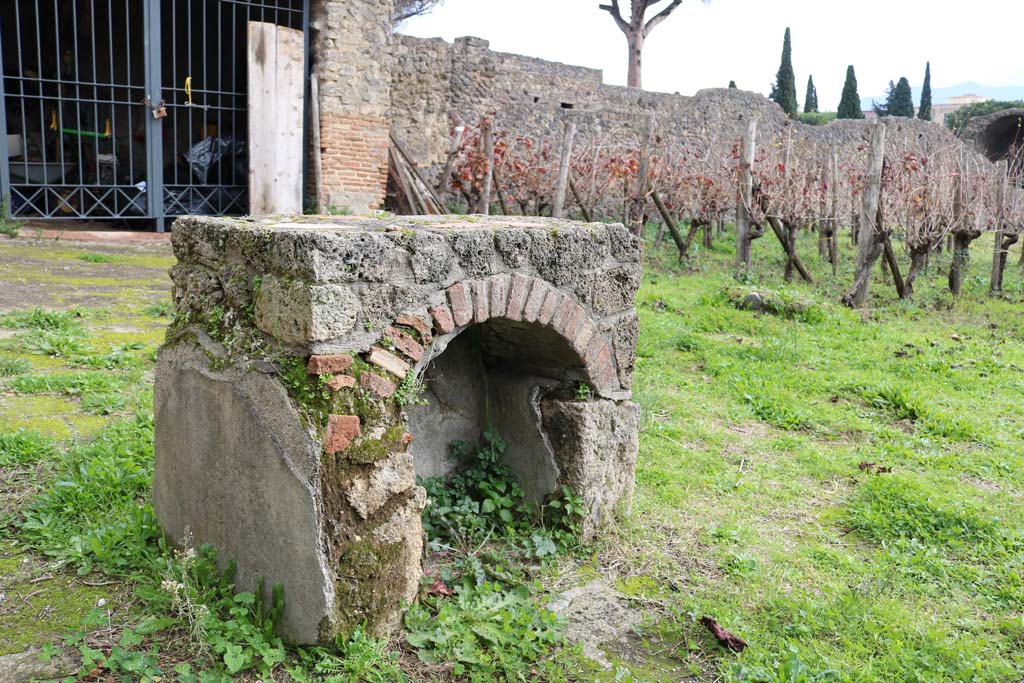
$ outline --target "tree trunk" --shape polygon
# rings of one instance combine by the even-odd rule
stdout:
[[[860,219],[858,227],[858,256],[854,284],[842,300],[845,305],[856,308],[863,307],[867,300],[871,273],[874,264],[884,247],[877,238],[883,229],[883,225],[876,225],[879,212],[882,170],[884,159],[886,129],[883,123],[873,123],[871,127],[871,138]]]
[[[655,124],[655,119],[652,113],[648,118],[640,145],[636,186],[630,210],[630,218],[633,223],[629,227],[634,234],[642,237],[645,227],[646,202],[649,189],[648,173],[650,164],[650,146]]]
[[[632,29],[626,32],[626,36],[628,48],[628,63],[627,86],[633,88],[642,89],[642,83],[641,60],[646,36],[643,26]]]
[[[795,242],[792,247],[787,236],[791,231],[795,235],[796,231],[784,226],[779,219],[773,216],[768,216],[766,220],[779,241],[787,255],[787,268],[791,264],[806,282],[813,284],[813,278],[800,259],[795,249]]]
[[[1002,292],[1002,286],[1005,269],[1008,259],[1010,246],[1011,247],[1019,241],[1019,235],[1014,232],[1009,234],[1003,234],[1001,254],[997,266],[998,270],[997,274],[998,292]]]
[[[884,238],[883,249],[885,260],[891,273],[898,296],[901,300],[907,298],[906,293],[905,284],[902,278],[897,260],[887,233]]]
[[[969,256],[969,251],[971,240],[968,233],[962,231],[956,233],[953,237],[953,251],[951,264],[948,279],[948,288],[955,298],[961,295],[965,266]]]
[[[914,284],[918,274],[926,268],[928,263],[928,256],[933,244],[930,242],[910,248],[910,256],[911,260],[906,279],[903,286],[905,299],[912,299],[914,290]]]
[[[795,268],[796,241],[798,230],[796,227],[784,223],[785,228],[784,233],[785,238],[784,245],[787,256],[784,273],[784,279],[787,283],[792,281]]]
[[[711,249],[713,245],[713,237],[712,224],[709,222],[704,225],[703,234],[703,247],[706,249]]]
[[[651,196],[653,201],[678,248],[680,261],[684,260],[689,244],[689,240],[684,240],[679,232],[677,227],[671,216],[660,197],[660,194],[656,191],[652,191]]]
[[[575,200],[581,211],[586,222],[593,222],[593,217],[591,212],[584,202],[571,176],[568,179],[568,184]]]
[[[964,170],[961,164],[955,179],[954,189],[953,224],[953,232],[948,237],[952,239],[951,254],[952,258],[948,278],[948,288],[955,298],[961,295],[964,272],[964,267],[969,256],[969,249],[972,239],[968,230],[964,224],[965,220],[964,194],[965,190],[964,179]]]
[[[735,265],[736,275],[740,276],[749,272],[751,265],[751,249],[752,235],[750,210],[752,209],[753,193],[752,166],[755,154],[755,145],[757,129],[757,120],[752,118],[748,123],[744,137],[741,154],[740,177],[736,216],[736,258]]]

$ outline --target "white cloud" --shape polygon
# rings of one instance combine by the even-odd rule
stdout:
[[[792,28],[793,58],[801,106],[808,74],[813,74],[822,110],[834,110],[839,101],[847,64],[855,65],[861,96],[882,95],[889,81],[905,75],[916,88],[922,83],[926,61],[931,60],[933,87],[951,86],[969,80],[988,85],[1024,85],[1024,60],[1020,56],[1020,29],[1024,6],[1019,0],[972,0],[967,6],[920,0],[861,0],[855,3],[820,0],[711,0],[710,4],[686,0],[676,13],[651,33],[644,54],[644,84],[646,89],[691,94],[704,87],[724,87],[732,78],[739,87],[767,94],[778,67],[785,27]],[[446,0],[433,14],[409,21],[402,32],[420,36],[439,36],[449,40],[468,34],[490,40],[493,49],[602,69],[607,83],[625,83],[626,43],[608,14],[598,9],[599,0]]]

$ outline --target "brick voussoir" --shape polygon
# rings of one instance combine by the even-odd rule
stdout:
[[[539,324],[546,325],[550,324],[563,299],[564,295],[559,291],[553,287],[549,287],[542,304],[536,320]]]
[[[618,388],[618,381],[615,363],[610,344],[603,336],[598,335],[594,337],[590,343],[585,357],[585,361],[588,374],[593,382],[602,389]]]
[[[473,305],[471,299],[471,294],[469,285],[463,281],[450,286],[447,291],[453,319],[455,326],[460,327],[469,323],[473,317]]]
[[[588,317],[586,309],[578,304],[574,304],[570,315],[561,332],[566,339],[573,340],[584,320]]]
[[[588,318],[584,320],[580,327],[572,342],[573,349],[582,357],[586,354],[589,344],[597,331],[596,325]]]
[[[404,379],[411,366],[405,361],[382,348],[377,346],[372,346],[368,355],[367,362],[377,366],[401,379]]]
[[[550,323],[551,327],[561,334],[563,334],[572,315],[575,303],[570,295],[564,295],[558,308]]]
[[[517,273],[512,276],[506,312],[506,317],[511,320],[518,321],[524,319],[524,309],[527,303],[527,297],[530,287],[531,279],[524,275]]]
[[[511,282],[511,277],[507,274],[494,275],[489,278],[490,298],[490,317],[507,317],[508,299],[509,290]]]
[[[537,321],[550,286],[545,281],[535,278],[530,278],[529,287],[529,291],[523,311],[522,319],[529,322]]]
[[[484,322],[490,318],[489,283],[487,280],[474,280],[472,283],[472,288],[473,322],[478,323]]]
[[[448,334],[455,330],[455,324],[452,312],[448,305],[443,304],[430,307],[428,311],[433,319],[436,331],[442,334]]]

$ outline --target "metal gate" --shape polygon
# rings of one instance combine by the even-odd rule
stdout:
[[[162,231],[165,218],[186,214],[240,215],[248,212],[247,97],[246,22],[261,21],[303,30],[308,39],[309,0],[4,0],[0,5],[0,195],[5,209],[15,218],[68,219],[150,219]]]

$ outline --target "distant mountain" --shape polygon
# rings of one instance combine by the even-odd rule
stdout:
[[[949,87],[932,87],[932,94],[933,104],[946,104],[949,98],[970,93],[998,100],[1024,100],[1024,86],[986,86],[969,81],[964,83]],[[885,101],[885,94],[863,97],[861,101],[862,110],[870,110],[872,106],[872,100],[881,104]],[[915,107],[920,103],[920,85],[913,85],[912,90]]]

